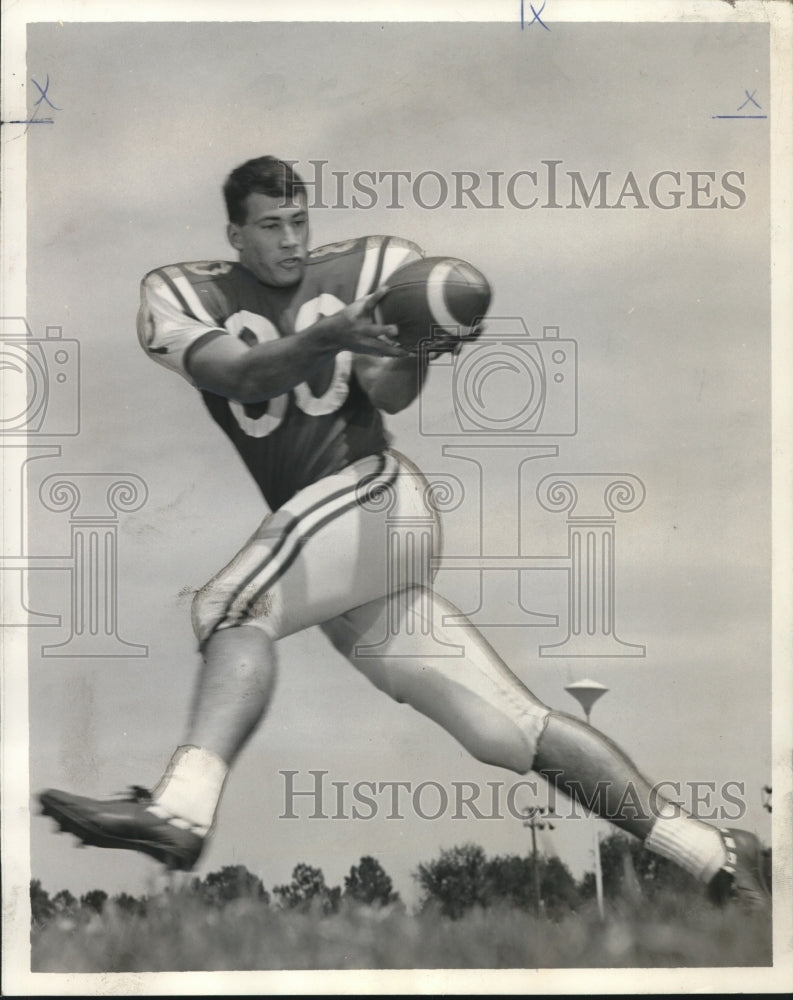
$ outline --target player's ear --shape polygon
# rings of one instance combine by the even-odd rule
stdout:
[[[235,224],[230,222],[227,225],[227,237],[230,243],[235,250],[240,251],[243,249],[243,245],[239,227]]]

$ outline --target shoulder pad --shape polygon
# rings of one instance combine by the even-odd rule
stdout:
[[[308,258],[308,263],[319,261],[331,256],[340,256],[357,250],[363,252],[374,250],[378,250],[382,247],[400,249],[412,252],[421,257],[425,255],[418,245],[401,237],[381,235],[371,235],[337,242],[321,246],[310,251]]]
[[[218,260],[206,261],[180,262],[155,268],[146,275],[146,278],[153,274],[164,274],[172,277],[184,275],[189,278],[209,278],[221,276],[231,272],[234,266],[231,262]]]

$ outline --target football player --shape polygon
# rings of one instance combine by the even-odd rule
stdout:
[[[420,564],[386,547],[386,518],[427,518],[427,485],[418,468],[390,447],[382,416],[408,407],[423,387],[428,355],[408,353],[398,344],[396,328],[377,323],[374,310],[394,269],[420,256],[418,247],[397,238],[369,237],[309,251],[307,197],[304,185],[287,163],[265,156],[235,168],[225,183],[229,240],[239,260],[175,264],[155,269],[142,280],[139,338],[147,355],[193,384],[251,472],[270,510],[239,554],[195,595],[192,620],[203,660],[187,730],[154,790],[134,786],[130,797],[105,802],[50,789],[39,796],[44,812],[87,844],[143,851],[172,868],[193,868],[212,829],[228,770],[267,710],[276,675],[278,639],[318,624],[333,645],[377,687],[436,721],[479,760],[524,774],[533,769],[573,798],[596,802],[602,815],[642,839],[647,848],[677,862],[703,882],[717,901],[738,897],[754,908],[767,904],[760,845],[748,831],[718,829],[654,799],[652,787],[616,745],[585,723],[547,707],[525,687],[472,625],[446,631],[443,617],[460,612],[434,592],[426,558]],[[463,656],[415,656],[414,636],[432,633],[442,642],[465,645]],[[432,346],[440,351],[459,349],[452,334]],[[376,646],[377,656],[361,653]]]

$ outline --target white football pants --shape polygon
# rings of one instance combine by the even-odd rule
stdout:
[[[472,625],[444,626],[443,618],[460,612],[434,592],[431,559],[440,555],[440,527],[429,498],[427,481],[413,464],[394,451],[362,460],[307,487],[267,518],[232,561],[197,594],[193,606],[193,627],[202,646],[214,631],[245,624],[260,628],[274,640],[319,624],[336,648],[377,687],[439,723],[479,760],[525,773],[531,769],[538,741],[549,712],[516,677]]]

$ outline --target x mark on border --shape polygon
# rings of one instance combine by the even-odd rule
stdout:
[[[63,110],[53,105],[47,94],[50,83],[49,73],[47,76],[44,86],[42,87],[35,78],[31,78],[32,82],[38,90],[40,94],[39,98],[33,106],[38,107],[43,100],[54,110]]]
[[[739,106],[738,110],[742,110],[746,105],[750,103],[759,109],[763,110],[762,109],[758,102],[753,98],[756,93],[756,88],[750,95],[747,89],[744,90],[747,99],[746,99],[743,104]]]
[[[549,31],[551,30],[542,20],[540,16],[545,8],[547,0],[543,0],[538,12],[530,1],[529,6],[533,16],[532,20],[528,22],[530,26],[537,21],[545,30]],[[521,30],[524,30],[525,24],[524,0],[521,0]]]

